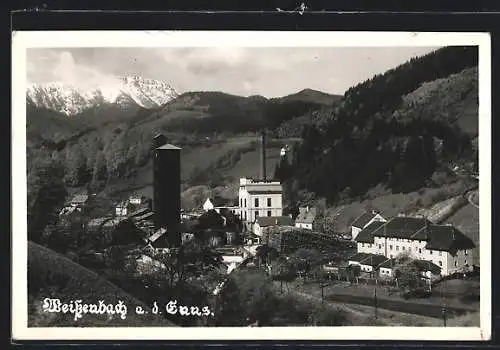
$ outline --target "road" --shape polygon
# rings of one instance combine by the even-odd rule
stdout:
[[[477,205],[474,201],[474,197],[476,193],[475,191],[472,191],[467,194],[467,199],[470,204],[476,208],[479,209],[479,205]]]

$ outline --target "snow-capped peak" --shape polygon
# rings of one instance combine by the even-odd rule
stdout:
[[[135,104],[145,108],[153,108],[163,105],[178,96],[177,92],[167,82],[151,79],[144,79],[137,75],[126,75],[128,76],[110,79],[106,82],[102,82],[97,86],[84,88],[75,86],[64,82],[53,82],[42,84],[30,84],[27,89],[27,100],[32,103],[38,106],[58,111],[68,115],[78,114],[87,108],[106,103],[113,103],[123,106]]]

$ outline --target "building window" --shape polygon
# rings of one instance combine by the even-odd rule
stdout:
[[[442,266],[442,261],[439,261],[439,266]]]
[[[419,254],[423,253],[422,252],[421,248],[419,248]]]
[[[270,217],[271,216],[271,212],[269,209],[267,212],[267,216]]]
[[[466,249],[464,252],[465,257],[466,256],[468,255],[468,251]]]
[[[270,207],[271,207],[271,198],[267,198],[267,206]]]
[[[404,247],[403,245],[402,250],[405,251],[406,249],[405,245]]]
[[[390,244],[389,249],[392,250],[393,248],[392,244],[391,246]]]
[[[396,246],[396,251],[399,251],[399,246]]]
[[[455,266],[456,268],[458,264],[457,260],[456,259],[454,264]]]
[[[431,250],[429,250],[429,254],[432,255],[433,253],[433,251]]]
[[[379,249],[382,249],[382,247],[380,243],[378,246]]]
[[[393,257],[392,253],[390,256],[391,260]]]
[[[247,200],[245,197],[244,202],[244,207],[247,207]]]
[[[439,251],[439,256],[442,256],[442,251]]]
[[[467,260],[465,259],[464,261],[464,265],[467,265]]]
[[[259,198],[255,198],[254,201],[254,205],[255,207],[259,207]]]
[[[361,247],[364,247],[364,243],[361,243]]]

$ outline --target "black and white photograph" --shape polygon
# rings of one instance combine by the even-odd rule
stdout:
[[[491,300],[491,207],[490,194],[491,174],[490,37],[479,33],[301,32],[59,32],[19,32],[13,34],[13,233],[13,336],[22,339],[335,339],[483,340],[490,336]]]

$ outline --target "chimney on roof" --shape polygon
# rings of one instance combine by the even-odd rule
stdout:
[[[378,214],[378,212],[374,209],[370,212],[374,215]]]
[[[306,206],[306,213],[309,212],[309,206]]]
[[[275,219],[275,224],[278,225],[278,218]]]
[[[264,182],[266,179],[266,131],[264,130],[262,130],[261,135],[261,170],[260,168],[261,174],[261,178]]]

